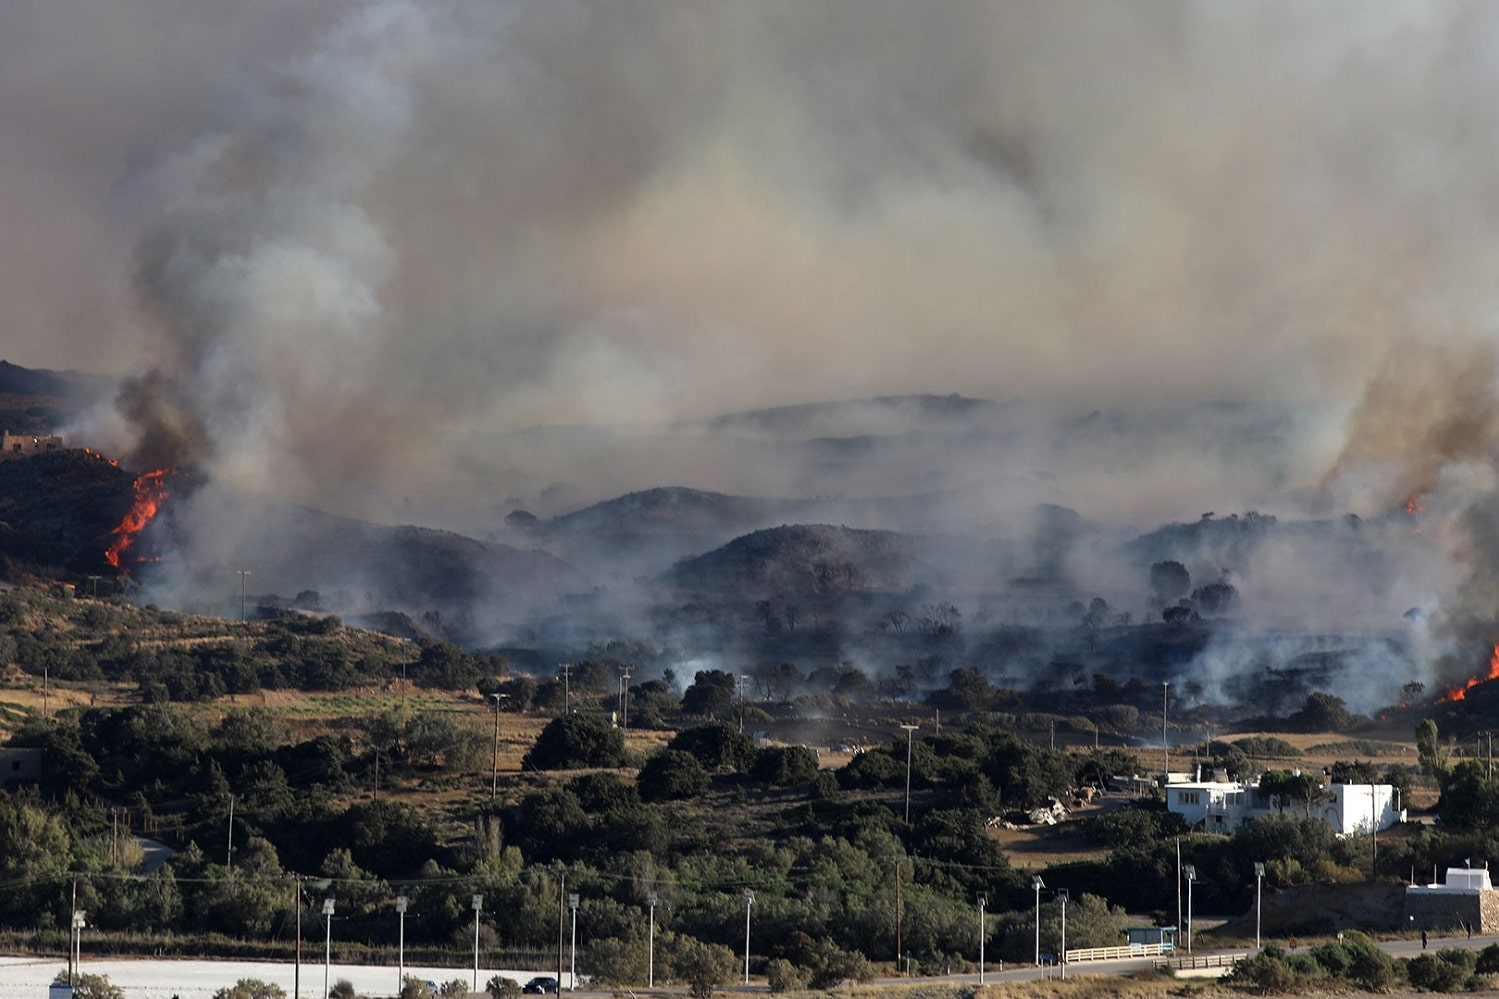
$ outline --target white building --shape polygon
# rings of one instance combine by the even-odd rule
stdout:
[[[1281,814],[1307,817],[1306,803],[1299,800],[1280,801],[1276,795],[1260,789],[1257,783],[1222,781],[1171,783],[1166,788],[1168,810],[1182,816],[1188,824],[1216,831],[1230,831],[1253,819]],[[1335,784],[1323,788],[1323,792],[1313,804],[1309,816],[1328,823],[1338,835],[1368,834],[1372,825],[1378,831],[1405,820],[1405,811],[1400,808],[1398,789],[1388,784],[1370,785]]]

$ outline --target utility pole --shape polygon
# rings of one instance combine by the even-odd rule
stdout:
[[[235,798],[232,793],[229,798],[229,805],[226,854],[226,871],[232,874],[233,827]]]
[[[497,797],[499,727],[499,705],[501,694],[496,693],[492,695],[494,706],[494,726],[491,800],[495,801]]]
[[[1169,687],[1169,680],[1165,680],[1163,684],[1162,730],[1163,734],[1163,797],[1166,788],[1169,784],[1169,744],[1167,730],[1167,711]]]
[[[558,921],[557,966],[558,991],[560,996],[561,984],[563,977],[563,932],[564,928],[563,917],[566,894],[565,886],[566,882],[565,872],[559,872]],[[575,983],[569,983],[570,987],[575,986]]]
[[[622,731],[628,729],[628,682],[632,676],[628,666],[624,666],[621,672],[620,713]]]
[[[739,716],[738,727],[741,734],[744,730],[744,720],[747,697],[748,676],[742,673],[737,675],[735,684],[739,702]]]
[[[575,664],[571,663],[563,663],[559,665],[559,670],[564,683],[565,701],[565,714],[571,714],[570,699],[570,676]]]
[[[247,617],[246,612],[246,577],[251,574],[250,570],[237,570],[237,574],[241,577],[241,619],[242,623],[246,621]]]
[[[919,726],[912,724],[903,724],[899,726],[907,732],[908,740],[908,746],[905,793],[905,822],[909,824],[912,757],[912,741],[914,732]]]

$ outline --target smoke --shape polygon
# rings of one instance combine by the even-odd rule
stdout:
[[[1138,524],[1250,508],[1378,517],[1418,495],[1433,511],[1419,541],[1392,526],[1378,593],[1341,594],[1343,561],[1316,570],[1280,549],[1237,583],[1262,606],[1291,591],[1266,623],[1323,600],[1366,622],[1450,596],[1452,549],[1490,539],[1459,512],[1491,489],[1496,418],[1491,290],[1496,263],[1499,11],[1480,5],[1417,6],[1372,0],[1244,5],[835,1],[722,4],[341,0],[325,4],[19,0],[0,9],[0,287],[17,361],[116,371],[124,377],[116,408],[84,419],[76,434],[149,465],[197,465],[214,485],[184,518],[218,554],[247,538],[232,496],[267,494],[341,513],[485,531],[520,504],[550,514],[635,488],[671,483],[764,496],[907,497],[919,517],[856,507],[864,526],[987,527],[1036,502],[1065,503],[1095,520]],[[1010,409],[868,431],[852,420],[819,439],[707,421],[732,410],[906,393],[1019,401]]]
[[[753,406],[915,391],[1057,398],[1089,407],[1219,398],[1347,400],[1380,364],[1387,345],[1422,329],[1482,341],[1491,264],[1491,15],[1481,8],[1273,4],[1227,10],[1167,2],[1104,10],[1088,4],[765,4],[687,9],[660,3],[459,4],[381,0],[246,12],[218,3],[182,5],[163,37],[158,7],[125,1],[105,15],[80,3],[14,3],[4,13],[8,203],[69,204],[81,231],[6,240],[26,336],[48,362],[84,366],[135,359],[165,419],[133,423],[138,439],[171,425],[216,473],[347,509],[372,488],[458,498],[474,486],[455,466],[476,454],[505,474],[508,454],[487,433],[541,423],[659,423]],[[97,233],[100,244],[46,282],[27,279]],[[101,321],[61,323],[85,301]]]

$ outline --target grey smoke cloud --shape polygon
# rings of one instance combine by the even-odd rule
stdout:
[[[971,456],[968,480],[939,475],[919,442],[838,474],[856,495],[891,491],[876,475],[899,471],[909,491],[980,486],[950,513],[970,525],[1041,500],[1073,504],[1093,518],[1194,519],[1202,510],[1309,505],[1370,515],[1443,484],[1482,488],[1494,437],[1492,293],[1499,11],[1482,5],[990,2],[474,3],[408,0],[272,3],[19,0],[0,6],[0,284],[11,359],[32,365],[109,367],[130,375],[118,410],[93,415],[83,432],[151,463],[198,462],[217,486],[188,513],[202,556],[236,565],[245,548],[232,497],[263,492],[340,512],[471,527],[556,491],[559,507],[665,482],[765,495],[812,495],[834,462],[808,450],[797,461],[745,434],[727,451],[690,421],[741,408],[908,392],[1039,398],[1060,412],[1188,413],[1202,400],[1247,399],[1294,414],[1261,430],[1264,447],[1236,451],[1167,418],[1061,442],[1038,422]],[[1389,526],[1389,591],[1351,593],[1359,564],[1314,571],[1293,548],[1272,551],[1238,585],[1268,623],[1322,615],[1376,626],[1451,589],[1441,557],[1469,535],[1415,537]],[[625,424],[625,432],[530,433],[525,427]],[[1109,567],[1121,595],[1136,583],[1129,567]]]
[[[1105,6],[1069,3],[461,4],[380,0],[317,5],[21,2],[0,10],[0,202],[10,220],[0,251],[13,353],[25,363],[158,371],[176,389],[162,396],[220,474],[325,500],[348,489],[443,479],[446,439],[538,423],[660,421],[758,405],[908,391],[1043,395],[1102,404],[1231,396],[1347,404],[1408,335],[1486,345],[1493,250],[1495,14],[1480,5],[1424,7],[1393,3]]]

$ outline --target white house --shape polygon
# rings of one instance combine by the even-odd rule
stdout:
[[[1252,819],[1280,814],[1307,815],[1305,803],[1300,801],[1279,801],[1277,796],[1261,789],[1254,783],[1222,780],[1173,783],[1166,786],[1167,809],[1182,816],[1189,825],[1200,825],[1209,830],[1230,831]],[[1339,835],[1367,834],[1371,827],[1381,830],[1405,820],[1405,811],[1399,807],[1398,790],[1391,785],[1336,784],[1323,788],[1323,797],[1311,807],[1310,816],[1326,823]]]

